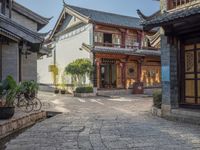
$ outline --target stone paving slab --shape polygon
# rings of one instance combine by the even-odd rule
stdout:
[[[101,97],[79,99],[66,96],[57,96],[51,99],[49,98],[51,94],[47,94],[50,103],[64,107],[70,112],[61,114],[37,124],[6,144],[7,146],[7,150],[75,150],[79,149],[84,150],[193,150],[191,149],[200,150],[200,126],[169,121],[149,115],[150,113],[152,103],[152,99],[147,97],[140,97],[135,98],[134,96],[130,95],[124,97],[112,99]],[[59,99],[55,104],[54,98]],[[45,93],[43,93],[43,97],[45,97]]]

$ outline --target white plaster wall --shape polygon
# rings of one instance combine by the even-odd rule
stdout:
[[[49,65],[53,64],[53,57],[47,57],[45,56],[41,59],[37,60],[37,66],[38,80],[37,78],[38,83],[49,84],[53,84],[53,80],[52,75],[49,71]]]
[[[61,39],[63,40],[58,40],[56,44],[56,63],[58,64],[60,77],[59,78],[59,83],[61,83],[61,75],[64,71],[65,67],[70,63],[77,59],[82,58],[90,58],[90,53],[84,50],[81,51],[80,49],[82,45],[82,43],[91,44],[92,42],[92,35],[91,37],[93,27],[92,24],[88,24],[90,25],[86,25],[86,29],[80,33],[77,33],[74,35],[64,39],[62,37]],[[52,73],[48,72],[48,66],[52,64],[53,64],[53,57],[49,58],[45,58],[41,60],[38,60],[38,72],[40,80],[38,81],[41,83],[48,84],[52,84],[53,81],[52,80],[51,74]],[[68,82],[66,83],[70,84],[70,78],[67,79]]]

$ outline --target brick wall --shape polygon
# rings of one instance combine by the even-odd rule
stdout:
[[[10,43],[7,45],[2,45],[2,79],[5,79],[7,75],[12,75],[16,81],[19,81],[19,52],[18,43]]]
[[[178,107],[178,80],[177,69],[178,71],[177,62],[177,50],[176,45],[169,44],[168,38],[166,36],[162,35],[161,38],[161,56],[162,74],[162,105],[167,105],[171,108],[175,108]]]
[[[21,76],[22,81],[28,80],[32,80],[37,81],[37,53],[31,53],[31,55],[27,55],[27,59],[25,55],[22,55],[21,63],[22,69],[21,67],[21,72],[22,74],[21,73],[22,78]]]

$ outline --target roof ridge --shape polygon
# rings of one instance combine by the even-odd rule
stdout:
[[[120,14],[114,13],[105,11],[97,10],[92,9],[83,7],[76,6],[67,4],[64,5],[70,7],[74,7],[87,10],[92,11],[99,12],[100,13],[104,13],[108,14],[113,15],[124,17],[135,19],[141,19],[138,17],[131,16]],[[88,17],[90,17],[89,15]],[[72,8],[72,9],[73,9],[74,8]]]
[[[52,18],[49,18],[45,17],[30,9],[19,3],[15,1],[13,1],[14,5],[16,5],[24,9],[25,10],[29,11],[30,12],[36,16],[41,18],[47,21],[48,21]]]

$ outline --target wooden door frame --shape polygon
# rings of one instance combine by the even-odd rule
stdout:
[[[198,108],[200,107],[200,103],[198,103],[198,80],[200,80],[200,78],[198,78],[198,73],[200,73],[200,72],[197,71],[197,48],[196,44],[199,43],[200,43],[200,38],[195,38],[197,39],[191,39],[181,40],[180,43],[180,50],[176,51],[178,52],[178,66],[179,88],[179,104],[181,107]],[[185,75],[188,73],[185,73],[185,45],[189,45],[190,44],[194,44],[194,49],[192,50],[188,50],[194,52],[194,74],[195,90],[195,94],[194,99],[195,97],[195,103],[193,104],[186,103],[185,98],[186,98],[185,93],[185,79],[186,81]],[[200,49],[198,50],[199,52],[200,50]]]

